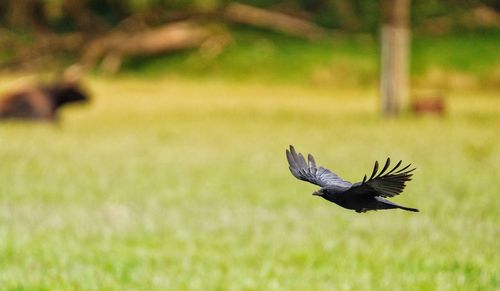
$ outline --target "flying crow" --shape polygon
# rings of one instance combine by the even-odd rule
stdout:
[[[313,156],[309,153],[307,162],[302,154],[296,152],[293,146],[290,146],[290,150],[286,150],[286,155],[291,173],[298,179],[312,183],[322,188],[312,194],[317,195],[342,207],[353,210],[359,213],[371,210],[390,209],[398,208],[409,211],[418,212],[418,209],[401,206],[384,198],[396,196],[401,193],[405,187],[405,183],[411,180],[412,174],[410,173],[416,169],[409,169],[410,165],[400,168],[402,161],[399,161],[391,170],[387,171],[390,165],[389,157],[380,172],[378,172],[379,167],[378,162],[375,162],[373,172],[369,178],[365,175],[363,181],[353,184],[344,180],[334,173],[327,169],[317,165]]]

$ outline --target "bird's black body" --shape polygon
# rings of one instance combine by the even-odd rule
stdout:
[[[386,173],[390,165],[390,159],[388,158],[382,170],[378,174],[378,162],[376,162],[372,173],[369,179],[365,176],[362,182],[353,184],[340,178],[338,175],[320,166],[316,166],[316,163],[312,155],[308,154],[308,163],[305,159],[302,154],[296,152],[293,146],[290,146],[290,150],[285,151],[291,173],[298,179],[323,187],[312,195],[317,195],[342,207],[360,212],[365,212],[371,210],[392,209],[397,208],[409,211],[418,212],[418,209],[401,206],[383,198],[396,196],[402,192],[405,187],[405,183],[411,180],[411,172],[416,169],[406,170],[411,166],[409,165],[400,169],[401,161]]]

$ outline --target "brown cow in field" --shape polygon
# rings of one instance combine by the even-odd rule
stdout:
[[[85,91],[81,89],[77,82],[58,81],[52,84],[44,86],[35,86],[18,90],[7,94],[0,98],[0,119],[10,119],[49,120],[56,120],[59,108],[69,103],[87,101],[88,97]]]

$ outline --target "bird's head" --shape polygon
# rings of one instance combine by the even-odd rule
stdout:
[[[325,193],[323,188],[320,189],[312,193],[312,195],[321,196],[323,196]]]

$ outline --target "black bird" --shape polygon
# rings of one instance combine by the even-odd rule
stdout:
[[[323,187],[312,194],[317,195],[342,207],[353,210],[359,213],[371,210],[392,209],[397,208],[409,211],[418,212],[418,209],[406,207],[396,204],[383,198],[396,196],[402,192],[405,187],[405,183],[411,180],[412,175],[411,173],[415,168],[407,170],[411,164],[399,169],[402,161],[399,161],[391,170],[386,173],[384,172],[390,167],[390,159],[388,158],[382,170],[377,174],[379,166],[376,160],[373,171],[369,179],[365,174],[363,181],[354,184],[344,180],[334,173],[327,169],[317,165],[313,156],[309,153],[307,162],[302,154],[296,152],[293,146],[290,146],[290,150],[286,149],[286,155],[291,173],[298,179]]]

